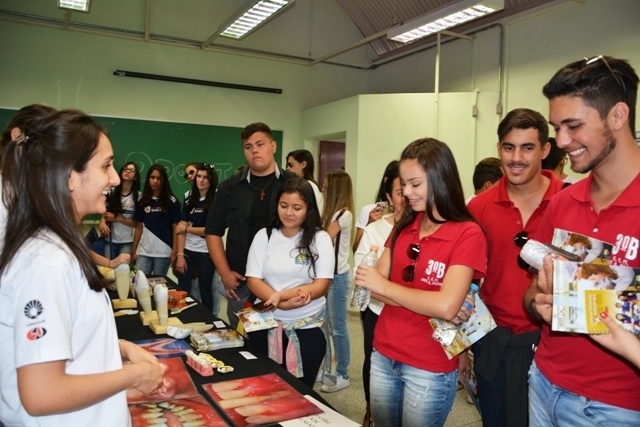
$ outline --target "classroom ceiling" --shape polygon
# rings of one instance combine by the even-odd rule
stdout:
[[[67,31],[93,33],[132,40],[175,45],[208,51],[252,56],[313,66],[322,63],[361,68],[370,68],[434,45],[435,35],[407,45],[386,39],[386,32],[395,26],[460,0],[296,0],[293,5],[242,40],[235,40],[216,36],[216,30],[244,5],[244,0],[92,0],[90,13],[72,12],[57,8],[57,0],[0,0],[0,20],[51,27]],[[510,16],[531,13],[534,9],[557,0],[505,0],[504,10],[453,29],[455,32],[468,34]]]

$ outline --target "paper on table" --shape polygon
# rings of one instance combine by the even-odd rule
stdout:
[[[308,416],[296,419],[285,421],[280,421],[279,424],[283,427],[316,426],[323,426],[358,427],[361,425],[345,417],[339,413],[323,404],[309,395],[304,395],[305,398],[324,411],[323,413]]]

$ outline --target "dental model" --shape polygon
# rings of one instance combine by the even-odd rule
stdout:
[[[156,304],[156,308],[160,325],[167,325],[168,321],[168,290],[165,286],[159,285],[154,288],[154,297]]]
[[[188,365],[198,372],[202,376],[214,376],[213,366],[201,355],[196,355],[193,351],[189,350],[185,354],[187,358],[186,360]]]

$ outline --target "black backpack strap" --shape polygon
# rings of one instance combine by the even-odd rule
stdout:
[[[339,248],[341,233],[341,226],[339,231],[336,236],[336,241],[334,249],[335,251],[335,259],[334,274],[338,273],[337,268],[338,270],[338,260]],[[342,215],[343,215],[346,210],[347,209],[342,209],[339,213],[335,219],[335,221],[338,221]]]

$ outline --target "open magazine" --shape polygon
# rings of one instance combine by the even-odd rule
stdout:
[[[572,262],[560,259],[554,261],[554,279],[552,321],[552,330],[566,332],[592,334],[609,333],[608,329],[599,319],[600,312],[607,312],[610,317],[618,321],[622,327],[636,334],[640,334],[640,269],[616,264],[618,260],[611,260],[613,245],[586,236],[561,230],[555,230],[553,244],[581,255],[583,261]]]
[[[243,326],[246,333],[250,332],[274,328],[278,326],[277,322],[271,310],[263,310],[263,306],[261,303],[250,307],[247,307],[233,313],[239,318],[239,319]]]
[[[451,329],[449,333],[456,334],[450,339],[439,340],[448,358],[451,359],[469,347],[496,327],[496,324],[491,314],[479,295],[476,295],[475,300],[476,306],[472,314],[468,320],[458,327],[449,322],[438,319],[430,319],[430,322],[435,331],[438,327],[442,330],[446,330],[448,324]]]

